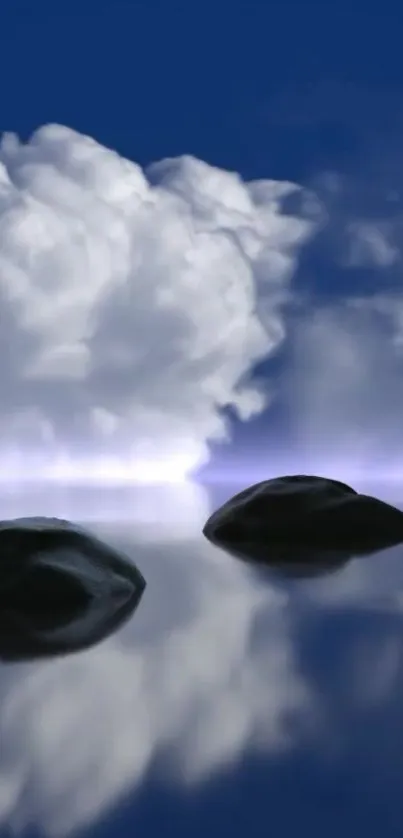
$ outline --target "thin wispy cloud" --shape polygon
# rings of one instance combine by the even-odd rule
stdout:
[[[307,306],[293,322],[289,367],[284,373],[284,393],[293,428],[294,443],[302,460],[313,474],[318,469],[346,480],[401,480],[403,475],[403,454],[401,444],[401,417],[403,409],[403,328],[403,297],[399,294],[380,294],[367,298],[336,299],[331,303]]]
[[[371,267],[388,268],[401,260],[401,249],[392,242],[396,232],[393,225],[383,221],[362,221],[358,220],[347,225],[346,232],[347,245],[344,263],[346,267]]]

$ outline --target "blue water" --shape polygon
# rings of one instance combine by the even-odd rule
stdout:
[[[64,836],[72,833],[95,836],[168,835],[183,836],[293,836],[300,833],[312,836],[399,836],[402,830],[401,781],[403,774],[402,696],[403,692],[403,548],[395,548],[366,559],[354,560],[339,572],[319,579],[284,581],[273,575],[263,579],[205,541],[199,531],[212,506],[236,491],[239,487],[215,487],[214,492],[197,485],[155,488],[50,491],[45,488],[3,493],[0,517],[30,514],[55,514],[81,521],[131,556],[147,579],[148,587],[132,620],[118,633],[91,650],[53,661],[0,666],[0,835]],[[378,495],[403,506],[398,487],[379,487]]]

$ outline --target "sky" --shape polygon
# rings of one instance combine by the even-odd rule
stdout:
[[[4,84],[0,126],[2,130],[0,230],[3,372],[0,436],[3,470],[20,481],[45,475],[50,479],[84,481],[176,480],[189,472],[220,479],[326,468],[358,477],[363,471],[397,477],[403,469],[396,454],[400,431],[403,308],[400,285],[402,208],[401,193],[402,85],[398,43],[401,26],[396,8],[352,13],[344,3],[207,4],[107,2],[31,3],[16,0],[0,10],[0,68]]]
[[[267,818],[274,831],[294,833],[303,817],[313,833],[340,834],[347,821],[354,832],[400,834],[400,776],[401,632],[400,557],[365,574],[363,565],[352,564],[338,583],[322,581],[316,591],[320,603],[367,604],[382,595],[383,623],[369,639],[353,621],[345,635],[325,606],[322,625],[308,621],[309,653],[304,660],[303,608],[291,607],[281,591],[258,588],[221,555],[219,563],[207,544],[194,547],[199,562],[189,562],[189,541],[207,518],[209,501],[201,486],[178,482],[190,472],[201,480],[242,482],[304,470],[354,482],[364,478],[400,480],[403,473],[401,446],[403,335],[402,252],[403,232],[403,84],[401,8],[395,3],[368,6],[343,2],[122,2],[118,0],[5,0],[0,5],[0,324],[0,480],[15,487],[1,507],[10,516],[31,513],[32,494],[21,485],[39,476],[63,484],[59,493],[37,486],[35,497],[49,513],[68,517],[122,514],[141,535],[140,562],[154,558],[147,570],[151,593],[125,648],[111,641],[88,658],[69,658],[50,668],[11,673],[0,682],[0,819],[15,826],[37,823],[51,836],[98,818],[129,788],[137,787],[136,803],[102,828],[108,837],[133,827],[152,835],[172,823],[178,836],[195,827],[225,834],[253,808],[256,835]],[[292,712],[303,726],[320,705],[327,729],[346,750],[329,775],[307,750],[282,763],[277,756]],[[180,772],[198,778],[198,795],[166,792],[142,781],[162,743],[178,754]],[[120,496],[114,483],[172,481],[168,494],[134,489]],[[333,642],[331,659],[341,659],[336,685],[325,668],[329,647],[312,648],[313,639]],[[250,737],[267,742],[266,752],[241,761]],[[256,626],[261,616],[271,643],[261,646]],[[193,714],[201,706],[201,738],[194,737]],[[220,774],[223,763],[240,755],[241,766]],[[173,544],[163,542],[173,522],[179,534]],[[181,683],[180,715],[170,684]],[[150,521],[160,546],[145,543]],[[179,599],[166,596],[168,570]],[[352,695],[342,692],[352,673],[357,673]],[[43,709],[56,720],[53,729],[43,723]],[[267,777],[274,792],[267,812]],[[83,744],[66,759],[70,742]],[[89,495],[75,486],[92,482]],[[318,784],[327,807],[318,807]],[[298,797],[295,780],[307,781]],[[373,755],[363,770],[361,753]],[[200,782],[214,769],[213,783]]]

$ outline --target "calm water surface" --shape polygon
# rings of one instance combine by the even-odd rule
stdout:
[[[216,487],[213,493],[191,484],[178,487],[123,489],[9,490],[1,495],[1,518],[32,514],[58,515],[81,521],[132,556],[149,583],[135,617],[116,635],[89,651],[46,662],[0,666],[0,837],[16,834],[63,837],[73,833],[94,836],[199,836],[293,836],[299,833],[315,836],[401,836],[403,829],[403,546],[351,563],[340,572],[318,579],[285,582],[273,575],[263,579],[204,540],[199,531],[211,509],[241,487]],[[397,487],[370,487],[373,492],[403,508]]]

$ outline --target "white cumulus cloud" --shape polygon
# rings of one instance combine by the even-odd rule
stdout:
[[[0,293],[2,370],[0,420],[0,450],[4,472],[18,476],[53,475],[75,479],[176,478],[207,458],[207,441],[226,434],[221,409],[232,404],[243,420],[262,409],[266,397],[247,381],[253,364],[275,350],[284,336],[282,309],[298,246],[309,236],[314,222],[281,212],[283,199],[298,186],[268,181],[245,183],[237,174],[220,170],[189,156],[165,160],[146,171],[91,139],[62,126],[50,125],[40,128],[25,145],[13,134],[4,134],[0,146]]]

